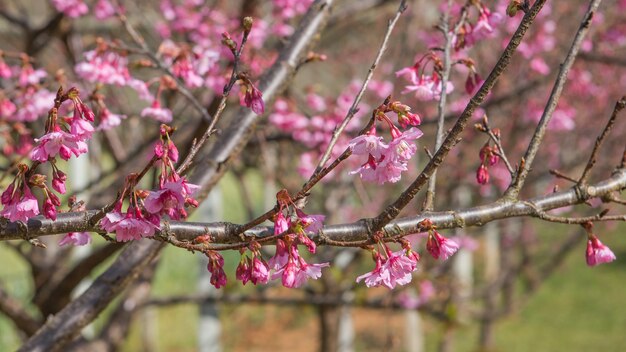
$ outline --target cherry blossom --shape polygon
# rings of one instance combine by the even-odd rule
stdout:
[[[130,207],[125,215],[118,210],[107,213],[100,223],[101,227],[108,232],[115,232],[117,241],[124,242],[132,240],[138,240],[145,237],[153,237],[156,230],[160,229],[160,225],[157,217],[151,216],[147,218],[141,214],[141,212],[138,208]]]
[[[592,234],[589,238],[587,242],[586,254],[586,261],[588,266],[595,266],[600,264],[607,263],[614,261],[616,258],[615,254],[611,250],[611,249],[602,243],[596,236]]]
[[[87,144],[78,137],[72,134],[60,130],[53,132],[51,132],[35,140],[38,144],[32,151],[30,156],[33,161],[46,162],[49,158],[53,158],[58,155],[63,159],[68,161],[72,154],[78,156],[87,152]]]
[[[434,230],[429,232],[427,243],[427,249],[434,259],[440,259],[444,261],[454,254],[459,249],[459,245],[454,241],[439,234],[437,231]]]
[[[59,246],[71,245],[76,246],[82,246],[90,244],[92,240],[90,235],[86,232],[70,232],[63,237],[59,243]]]
[[[30,189],[27,185],[22,183],[22,187],[15,188],[15,183],[13,183],[2,193],[1,202],[4,207],[0,212],[0,216],[4,217],[13,222],[18,221],[24,222],[33,217],[39,214],[39,209],[37,200],[32,194]]]
[[[75,70],[78,75],[87,81],[122,86],[129,84],[131,80],[131,77],[127,67],[128,63],[127,58],[111,51],[104,51],[107,49],[103,48],[102,49],[89,51],[84,54],[86,61],[80,63],[75,66]]]
[[[51,0],[52,3],[58,11],[63,13],[69,17],[74,18],[79,17],[85,14],[89,11],[88,7],[83,0]]]
[[[163,123],[169,123],[173,121],[172,112],[166,108],[162,108],[158,100],[155,100],[151,107],[147,107],[142,110],[141,115],[143,117],[150,117],[154,119]]]
[[[207,253],[207,255],[209,260],[207,265],[207,269],[211,274],[210,283],[218,289],[226,285],[227,279],[226,275],[223,269],[224,264],[224,260],[222,256],[217,252],[211,251]]]
[[[187,214],[184,207],[188,200],[198,187],[197,185],[188,183],[184,177],[180,177],[177,181],[166,181],[160,190],[150,192],[149,196],[144,201],[144,205],[147,211],[154,214],[167,215],[172,219],[178,220],[186,217]]]

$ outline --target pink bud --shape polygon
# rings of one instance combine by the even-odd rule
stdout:
[[[482,185],[488,184],[489,180],[489,175],[488,170],[485,165],[481,164],[477,171],[476,178],[477,182]]]

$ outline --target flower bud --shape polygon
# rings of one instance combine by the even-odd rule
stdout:
[[[251,17],[248,16],[243,19],[243,27],[245,32],[250,32],[251,29],[254,21],[252,17]]]

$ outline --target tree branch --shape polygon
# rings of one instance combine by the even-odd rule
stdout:
[[[584,38],[589,30],[593,16],[599,5],[602,0],[592,0],[577,31],[573,42],[561,67],[546,106],[520,165],[520,169],[512,183],[505,193],[505,197],[511,199],[517,198],[522,187],[529,172],[544,136],[548,125],[555,111],[570,69],[574,62]]]

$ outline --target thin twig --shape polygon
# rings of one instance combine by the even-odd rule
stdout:
[[[501,158],[505,165],[511,176],[514,177],[515,172],[509,161],[503,148],[501,143],[501,139],[495,135],[493,131],[488,124],[484,124],[485,129],[485,133],[487,133],[491,140],[495,143],[497,147],[496,154]]]
[[[610,132],[616,120],[617,116],[626,106],[626,96],[624,96],[616,103],[612,113],[605,127],[600,136],[597,137],[595,144],[587,164],[577,184],[582,184],[586,183],[589,173],[595,164],[596,162],[597,155],[601,146],[606,138]]]
[[[388,42],[391,36],[393,30],[398,20],[407,7],[406,0],[402,0],[395,15],[388,23],[387,30],[376,57],[369,69],[367,75],[348,112],[346,116],[338,127],[334,131],[330,141],[325,152],[321,158],[311,178],[320,172],[330,157],[333,149],[343,131],[351,120],[358,110],[358,106],[375,71],[380,62],[381,59],[387,48]]]
[[[553,169],[549,170],[550,175],[551,174],[558,178],[559,178],[572,182],[576,184],[578,183],[578,181],[566,175],[555,169]]]
[[[452,7],[452,0],[448,0],[448,5],[446,10],[443,14],[440,28],[444,36],[445,44],[443,52],[443,69],[441,73],[441,91],[438,106],[438,112],[436,136],[435,146],[434,150],[438,150],[441,146],[443,142],[445,131],[445,110],[447,99],[447,86],[449,79],[451,68],[451,55],[452,41],[465,21],[467,14],[467,8],[464,6],[459,20],[455,26],[451,34],[449,30],[449,14]],[[423,206],[423,211],[432,211],[434,207],[434,203],[436,184],[437,171],[435,168],[428,182],[427,191]]]
[[[564,87],[569,71],[575,60],[579,50],[588,31],[594,14],[602,0],[592,0],[575,35],[573,42],[561,67],[549,98],[543,113],[530,142],[527,150],[520,164],[520,167],[511,185],[505,193],[505,198],[510,199],[516,199],[526,179],[547,129],[549,123],[557,106],[560,97]]]

